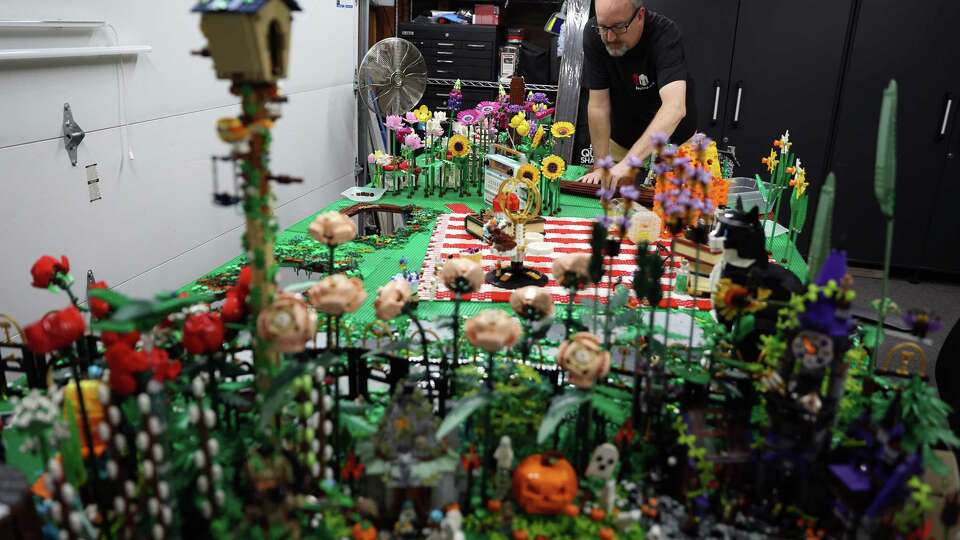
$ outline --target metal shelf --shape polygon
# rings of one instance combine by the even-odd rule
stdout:
[[[498,88],[502,84],[498,81],[486,81],[460,80],[461,87],[486,88]],[[524,89],[529,90],[543,92],[558,92],[558,85],[526,84]],[[453,79],[444,79],[428,78],[426,83],[437,85],[453,86],[457,80]]]

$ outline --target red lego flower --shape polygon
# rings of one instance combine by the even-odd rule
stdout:
[[[68,273],[70,268],[69,261],[66,256],[62,256],[59,261],[52,256],[44,255],[39,258],[33,265],[31,269],[31,274],[33,279],[32,286],[39,288],[46,288],[54,281],[56,274],[60,273],[64,274]]]
[[[227,322],[238,322],[242,321],[245,315],[245,295],[240,295],[235,289],[231,289],[227,293],[224,301],[221,307],[222,319]]]
[[[110,371],[109,384],[112,390],[119,395],[126,396],[133,394],[137,391],[138,383],[136,375],[149,369],[150,365],[146,353],[134,350],[126,341],[117,341],[108,348],[105,354],[105,358]],[[129,336],[133,333],[122,335]]]
[[[461,465],[464,471],[469,473],[471,471],[480,469],[481,465],[481,461],[479,456],[476,451],[475,447],[471,446],[467,452],[461,456]]]
[[[95,318],[100,319],[105,318],[109,313],[111,308],[107,302],[103,300],[95,298],[89,298],[89,305],[91,313]],[[107,289],[109,285],[104,281],[99,281],[89,285],[87,289]]]
[[[28,325],[25,329],[28,348],[36,354],[45,354],[68,346],[83,336],[86,328],[82,314],[76,307],[71,306],[62,310],[46,314],[41,320]]]
[[[632,418],[628,418],[622,427],[618,431],[614,439],[614,443],[619,447],[623,447],[624,443],[628,444],[632,443],[637,434],[632,425]]]
[[[184,324],[182,342],[186,350],[193,354],[208,354],[219,350],[223,344],[224,336],[224,326],[220,314],[216,312],[207,312],[194,314],[188,317]]]
[[[252,280],[252,269],[248,266],[244,266],[240,272],[235,287],[239,291],[245,295],[249,293]]]
[[[127,333],[120,333],[104,331],[105,332],[101,332],[101,341],[108,349],[112,346],[118,343],[124,343],[131,347],[135,347],[141,336],[138,331],[134,331]]]
[[[341,472],[341,479],[344,481],[358,480],[363,476],[365,469],[364,464],[359,462],[352,451],[348,456],[347,460]]]
[[[148,353],[148,360],[153,372],[153,379],[158,382],[162,382],[173,380],[178,376],[182,368],[182,363],[178,360],[171,361],[167,352],[162,349],[154,349]]]

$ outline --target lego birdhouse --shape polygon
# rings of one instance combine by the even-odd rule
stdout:
[[[237,82],[270,83],[286,77],[287,71],[293,11],[301,11],[295,0],[201,0],[192,10],[202,14],[201,29],[208,41],[207,51],[213,59],[218,78]]]

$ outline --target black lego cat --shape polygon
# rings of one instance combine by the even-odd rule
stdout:
[[[723,250],[723,260],[715,266],[711,275],[711,285],[716,292],[719,281],[726,278],[748,290],[750,297],[757,298],[760,290],[765,289],[770,291],[766,307],[754,313],[755,323],[753,331],[737,346],[743,360],[756,361],[759,354],[760,336],[776,333],[777,313],[781,306],[790,300],[791,294],[804,292],[805,288],[798,278],[789,270],[769,261],[764,231],[760,221],[757,206],[745,212],[739,196],[735,207],[726,209],[718,218],[717,225],[709,236],[710,248]],[[718,313],[718,319],[730,329],[735,323],[735,318],[727,319]]]

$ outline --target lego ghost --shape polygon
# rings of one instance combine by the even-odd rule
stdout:
[[[499,445],[493,454],[497,464],[497,469],[503,471],[512,469],[514,458],[514,454],[511,440],[509,436],[505,435],[501,437]]]
[[[616,467],[619,462],[619,452],[614,444],[608,443],[604,443],[596,448],[593,453],[589,462],[585,475],[588,478],[593,478],[605,480],[609,480],[612,476]]]
[[[441,522],[441,528],[445,540],[465,540],[465,534],[462,530],[463,522],[463,517],[458,505],[452,505]]]

